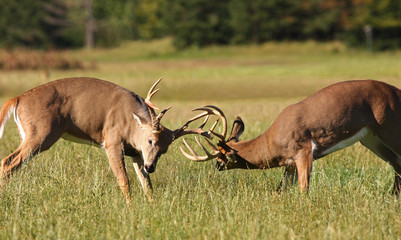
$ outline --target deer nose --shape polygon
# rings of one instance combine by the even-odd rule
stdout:
[[[146,172],[149,173],[153,173],[155,170],[155,168],[153,164],[149,165],[145,165],[144,167]]]

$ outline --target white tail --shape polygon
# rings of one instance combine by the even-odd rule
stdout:
[[[11,99],[6,102],[0,112],[0,139],[2,138],[4,131],[5,126],[12,113],[16,114],[15,113],[15,111],[17,104],[17,99],[15,98],[13,99]]]

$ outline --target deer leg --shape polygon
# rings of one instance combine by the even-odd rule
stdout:
[[[377,137],[371,134],[360,140],[361,144],[368,148],[369,149],[379,157],[390,164],[393,168],[395,172],[395,179],[392,193],[398,196],[401,192],[401,158],[399,157],[401,154],[398,154],[394,152],[390,149]]]
[[[298,177],[299,187],[301,191],[308,192],[310,179],[310,175],[312,170],[312,163],[313,161],[311,151],[305,148],[303,149],[302,149],[295,155],[294,159],[296,163],[297,173],[298,171]]]
[[[394,183],[392,193],[398,197],[400,195],[401,191],[401,158],[400,158],[394,154],[395,156],[395,158],[391,159],[389,162],[392,167],[393,167],[395,174]],[[388,150],[390,151],[389,148]]]
[[[401,160],[400,155],[396,154],[395,153],[396,157],[391,160],[390,159],[390,164],[393,168],[395,173],[394,184],[392,192],[392,194],[396,195],[398,198],[401,193]]]
[[[1,164],[0,181],[2,186],[4,183],[4,179],[8,182],[9,179],[14,172],[20,168],[21,164],[25,162],[39,153],[40,150],[46,151],[49,148],[42,148],[40,144],[41,143],[36,143],[33,141],[25,141],[17,148],[18,149],[2,160]]]
[[[286,166],[285,169],[282,180],[281,180],[280,184],[277,189],[277,191],[281,191],[284,187],[285,190],[288,186],[296,184],[298,179],[298,174],[296,166]]]
[[[152,193],[152,186],[149,174],[144,170],[144,162],[142,158],[140,157],[132,157],[133,165],[139,180],[141,184],[147,198],[148,198],[149,202],[152,202],[151,191]]]
[[[17,158],[15,157],[19,156],[20,151],[21,153],[20,147],[8,156],[1,160],[0,179],[0,187],[4,186],[5,183],[8,182],[10,175],[11,171],[9,166],[13,160]],[[17,162],[19,162],[18,160]]]
[[[5,176],[8,180],[10,177],[22,164],[42,151],[45,151],[51,147],[60,137],[62,133],[62,127],[50,121],[49,122],[43,121],[45,122],[33,123],[24,123],[23,121],[24,131],[21,127],[19,130],[21,136],[21,131],[25,133],[26,135],[17,150],[2,160],[1,164],[0,183]],[[46,114],[42,114],[43,119],[48,119]],[[23,116],[20,120],[24,119]]]
[[[401,173],[395,172],[395,179],[394,186],[392,192],[392,193],[398,197],[399,197],[399,196],[401,192]]]
[[[116,144],[118,145],[109,145],[105,146],[111,168],[114,174],[123,193],[126,200],[127,204],[129,204],[131,200],[129,189],[129,183],[125,167],[123,152],[122,148],[120,144]]]

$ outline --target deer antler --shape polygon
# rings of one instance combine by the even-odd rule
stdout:
[[[190,154],[189,154],[183,150],[183,149],[180,145],[180,149],[183,155],[187,158],[191,160],[199,162],[206,161],[213,159],[219,156],[221,154],[220,153],[217,149],[209,140],[205,138],[205,139],[210,147],[213,149],[214,153],[212,154],[202,145],[197,137],[195,137],[195,139],[197,143],[202,149],[205,153],[207,155],[203,156],[199,156],[189,145],[184,138],[183,141],[188,150],[192,153]]]
[[[161,119],[168,110],[172,108],[172,106],[169,107],[160,112],[157,116],[156,118],[153,114],[154,113],[151,113],[152,120],[153,132],[155,133],[160,131],[160,123]],[[153,111],[149,111],[151,112]]]
[[[216,133],[213,131],[218,122],[219,121],[216,121],[212,128],[208,131],[217,137],[222,141],[225,141],[225,138],[227,134],[227,120],[222,110],[217,107],[213,105],[207,105],[202,108],[197,108],[193,110],[198,110],[205,111],[203,114],[220,116],[219,117],[222,121],[223,126],[223,130],[221,134]]]
[[[159,132],[160,130],[160,123],[161,119],[168,110],[171,109],[171,106],[167,108],[162,111],[156,116],[153,110],[151,109],[159,110],[159,108],[154,105],[150,100],[152,97],[152,96],[156,94],[160,89],[158,89],[154,90],[159,83],[162,79],[163,78],[159,78],[152,86],[149,90],[146,97],[145,102],[149,108],[149,112],[151,116],[153,129],[153,132]]]
[[[200,156],[192,149],[185,139],[183,139],[184,144],[191,154],[185,152],[181,146],[180,149],[183,155],[187,158],[194,161],[205,161],[216,158],[221,154],[219,150],[205,137],[212,138],[211,133],[220,139],[221,142],[225,142],[227,131],[227,121],[225,116],[222,110],[215,106],[211,105],[207,105],[199,109],[198,107],[192,111],[203,111],[202,113],[196,116],[187,122],[180,130],[179,134],[183,135],[193,133],[197,133],[192,130],[185,129],[188,124],[193,121],[200,118],[206,116],[205,120],[202,124],[197,130],[202,129],[206,123],[210,115],[215,115],[219,117],[212,126],[209,131],[202,131],[200,135],[204,136],[207,143],[212,149],[214,153],[210,153],[201,143],[197,137],[195,137],[195,140],[199,146],[204,152],[207,155]],[[215,133],[214,130],[217,125],[220,119],[223,125],[223,130],[221,134]]]
[[[223,112],[218,108],[212,105],[208,105],[201,108],[197,108],[192,110],[195,111],[204,111],[198,115],[194,117],[184,124],[181,128],[174,131],[174,139],[176,139],[182,136],[189,134],[196,134],[201,135],[210,139],[212,139],[212,137],[211,133],[216,136],[221,140],[224,141],[225,137],[227,133],[227,121],[225,116]],[[219,116],[219,117],[208,131],[203,130],[203,128],[206,124],[208,120],[210,115],[214,115]],[[188,125],[192,122],[203,117],[206,117],[202,124],[197,128],[195,129],[187,129]],[[219,121],[219,118],[222,122],[223,126],[223,130],[221,134],[215,133],[214,130],[217,125]]]
[[[157,110],[159,110],[159,108],[158,108],[150,101],[151,97],[157,93],[160,89],[155,89],[157,90],[153,91],[154,89],[162,79],[161,77],[159,80],[155,82],[149,90],[147,96],[145,100],[145,103],[151,108]]]

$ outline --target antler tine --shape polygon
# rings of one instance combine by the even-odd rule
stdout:
[[[211,114],[216,115],[210,109],[206,108],[202,107],[204,108],[196,108],[191,111],[204,111],[204,112],[190,119],[184,126],[186,126],[190,123],[205,116],[207,116],[207,117],[204,122],[203,122],[201,126],[203,127],[206,124],[207,120]],[[213,130],[217,123],[216,123],[215,123],[212,128]],[[224,117],[224,114],[223,115]]]
[[[201,123],[201,127],[205,125],[209,117],[208,117],[207,113],[202,113],[192,118],[183,125],[180,130],[183,130],[187,128],[190,123],[205,116],[206,116],[206,117],[202,124]]]
[[[217,125],[219,121],[219,119],[217,119],[210,129],[209,131],[213,131]]]
[[[222,141],[225,141],[225,137],[227,133],[227,122],[226,118],[224,114],[220,109],[215,106],[211,105],[206,105],[208,106],[193,109],[193,111],[203,111],[203,112],[192,118],[181,127],[181,128],[174,131],[174,135],[173,139],[177,139],[177,138],[187,134],[197,134],[201,135],[210,139],[212,139],[212,137],[211,133],[216,136]],[[219,117],[213,125],[209,131],[204,131],[203,128],[208,120],[210,115],[215,115]],[[206,116],[206,118],[200,126],[196,129],[187,129],[188,125],[192,122]],[[213,131],[217,125],[219,121],[219,119],[221,119],[223,124],[223,130],[222,134],[218,134],[214,132]]]
[[[216,157],[219,152],[217,148],[206,138],[205,139],[210,147],[213,149],[214,153],[215,154],[210,154],[208,150],[203,146],[204,145],[200,143],[202,142],[200,142],[198,137],[195,137],[195,139],[197,143],[207,155],[213,157],[213,158]]]
[[[223,130],[222,134],[221,134],[223,138],[223,140],[222,138],[223,142],[227,134],[227,120],[222,110],[217,107],[213,105],[207,105],[204,107],[212,108],[214,110],[213,113],[218,116],[219,116],[222,121],[223,126]]]
[[[153,89],[150,89],[147,95],[147,98],[145,98],[149,101],[153,95],[154,95],[161,89],[156,89],[155,91],[151,92],[149,92]]]
[[[158,117],[154,117],[153,115],[152,119],[153,131],[156,132],[160,131],[160,122],[162,118],[167,111],[173,107],[171,106],[167,108],[160,112],[157,116]]]
[[[225,141],[225,136],[222,135],[217,133],[212,130],[209,130],[210,134],[211,133],[222,141]]]
[[[190,119],[185,125],[187,125],[192,122],[205,116],[208,116],[209,115],[208,112],[204,112]],[[194,111],[199,109],[193,109],[195,110],[191,110]]]
[[[206,124],[209,118],[209,116],[207,112],[204,112],[192,118],[184,124],[181,128],[174,130],[173,140],[174,139],[176,139],[184,135],[189,134],[198,134],[208,138],[212,138],[212,137],[208,131],[204,131],[203,128]],[[192,122],[206,116],[205,120],[202,123],[198,128],[194,129],[187,129],[188,125]]]
[[[205,119],[199,127],[200,128],[202,129],[206,124],[209,118],[209,115],[207,115]]]
[[[147,96],[145,100],[145,103],[150,107],[154,109],[159,110],[159,108],[158,108],[150,101],[151,97],[159,91],[159,89],[157,89],[154,91],[155,88],[162,79],[161,77],[159,80],[155,82],[149,90]]]
[[[166,112],[172,108],[172,106],[169,107],[165,109],[159,113],[155,120],[156,122],[160,123],[161,118],[163,117]]]
[[[162,79],[163,78],[159,78],[152,86],[149,90],[147,96],[147,98],[145,99],[149,100],[150,100],[150,99],[153,95],[159,91],[159,89],[158,89],[154,91],[153,91],[154,89]]]
[[[217,137],[222,141],[226,140],[225,139],[225,137],[215,132],[214,131],[214,130],[217,125],[219,121],[219,120],[218,118],[209,130],[208,132],[209,134],[211,133]]]
[[[205,161],[209,160],[207,158],[209,157],[205,156],[201,157],[198,155],[196,153],[189,145],[185,140],[184,138],[183,141],[188,150],[192,153],[192,154],[193,155],[186,153],[180,145],[180,149],[183,155],[187,158],[193,161],[198,161],[196,162]]]
[[[210,154],[205,147],[201,144],[199,140],[195,136],[195,139],[197,143],[202,149],[205,152],[206,156],[199,156],[189,145],[186,141],[187,140],[183,139],[184,144],[192,154],[192,155],[189,154],[185,152],[181,146],[180,145],[180,149],[183,155],[190,160],[199,162],[206,161],[213,159],[218,156],[219,152],[215,150],[215,154]]]
[[[213,115],[220,116],[218,117],[222,120],[223,128],[223,132],[220,134],[216,133],[213,131],[214,129],[217,125],[218,121],[216,121],[208,133],[210,134],[211,133],[217,137],[222,141],[225,141],[225,139],[227,132],[227,121],[225,116],[221,109],[218,108],[218,107],[211,105],[206,105],[205,107],[199,108],[194,109],[193,111],[200,110],[205,112],[201,114],[196,117],[203,115]]]
[[[192,149],[185,139],[184,137],[183,139],[184,145],[187,147],[192,154],[193,156],[198,157],[199,157],[196,152]]]
[[[215,153],[219,152],[217,148],[212,144],[214,143],[212,143],[206,138],[204,138],[208,144],[213,150],[214,152],[215,150]]]

